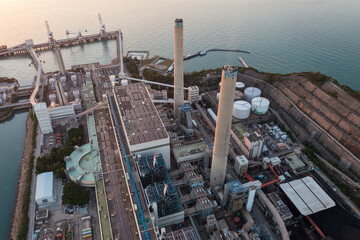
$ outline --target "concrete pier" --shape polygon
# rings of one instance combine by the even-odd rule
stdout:
[[[69,47],[92,42],[105,40],[108,39],[116,39],[118,36],[118,31],[112,31],[110,32],[106,32],[105,34],[99,33],[95,34],[85,35],[80,38],[81,37],[74,37],[65,39],[55,40],[52,42],[46,42],[37,44],[33,44],[33,48],[36,52],[50,50],[55,48],[56,47]],[[0,57],[7,57],[17,55],[23,55],[28,54],[26,44],[20,44],[13,47],[11,47],[5,50],[0,52]]]

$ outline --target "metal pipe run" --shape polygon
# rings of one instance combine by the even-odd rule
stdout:
[[[308,220],[316,230],[322,238],[322,239],[326,239],[326,237],[320,229],[315,223],[309,216],[306,216],[306,217]]]

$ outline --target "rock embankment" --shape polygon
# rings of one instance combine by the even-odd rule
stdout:
[[[19,175],[16,202],[13,215],[11,231],[10,235],[11,239],[17,239],[18,233],[22,222],[23,210],[24,194],[26,190],[26,184],[27,186],[26,179],[27,175],[30,164],[30,158],[32,150],[32,140],[31,142],[32,137],[33,121],[29,113],[28,115],[26,125],[26,135],[24,147],[24,151],[21,166]]]

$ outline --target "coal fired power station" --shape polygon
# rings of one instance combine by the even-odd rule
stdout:
[[[177,19],[175,20],[174,31],[174,114],[176,118],[179,116],[179,109],[184,103],[184,84],[183,61],[183,20],[181,19]]]
[[[224,185],[227,163],[228,154],[229,150],[230,132],[231,125],[232,119],[234,98],[236,85],[237,73],[237,67],[225,66],[222,71],[221,86],[220,94],[217,117],[217,122],[216,127],[212,161],[210,179],[210,184],[212,187]]]

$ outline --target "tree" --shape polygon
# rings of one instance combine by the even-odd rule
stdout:
[[[58,168],[55,170],[55,174],[57,178],[66,179],[67,176],[66,175],[64,170],[66,169],[63,167],[62,168]]]
[[[71,183],[67,183],[64,185],[63,192],[62,201],[67,204],[74,205],[82,205],[88,203],[90,200],[90,195],[89,191],[78,185],[73,182],[69,182]]]

